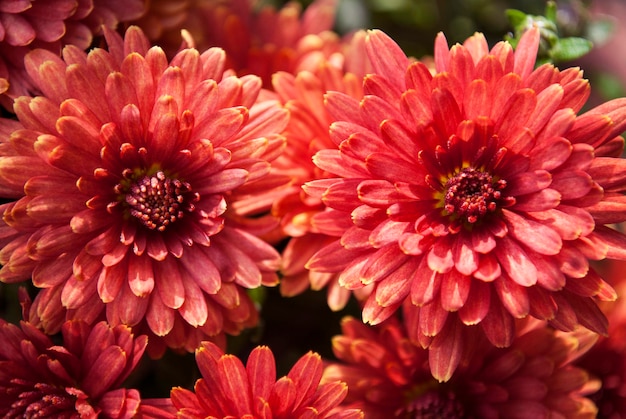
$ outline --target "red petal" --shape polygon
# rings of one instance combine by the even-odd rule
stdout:
[[[376,302],[383,307],[387,307],[399,304],[408,296],[412,285],[411,278],[419,262],[411,258],[376,284],[375,290]]]
[[[266,347],[258,347],[253,350],[248,358],[246,365],[246,369],[250,385],[252,399],[261,398],[265,400],[269,400],[270,393],[273,385],[276,380],[276,373],[275,360],[272,351]]]
[[[480,281],[472,281],[470,290],[465,303],[458,311],[459,318],[465,325],[475,325],[482,321],[489,311],[491,298],[491,286]]]
[[[485,335],[492,344],[497,347],[507,347],[511,345],[515,336],[515,326],[513,318],[500,302],[494,292],[491,297],[491,302],[488,315],[479,323]]]
[[[453,269],[453,270],[448,273],[443,275],[440,292],[441,300],[441,304],[444,309],[448,311],[456,311],[463,307],[468,298],[472,279],[468,276],[464,275]]]
[[[499,242],[495,249],[495,253],[501,266],[508,275],[517,283],[523,286],[533,286],[537,281],[537,270],[531,259],[528,255],[521,247],[517,245],[515,241],[508,238],[502,238]]]
[[[462,335],[462,330],[463,326],[455,319],[451,318],[448,322],[447,327],[434,339],[429,348],[429,363],[431,372],[434,378],[440,382],[444,382],[449,380],[458,366],[462,356],[464,343]]]
[[[82,384],[82,387],[90,397],[97,400],[115,382],[126,365],[127,360],[125,352],[119,346],[109,346],[101,352],[95,362],[90,366],[90,370],[86,372],[85,379]]]
[[[414,305],[421,306],[430,303],[439,292],[442,276],[428,267],[426,263],[426,258],[422,257],[420,260],[420,265],[416,270],[415,275],[412,281],[411,291],[411,300]]]
[[[503,209],[502,211],[504,219],[507,223],[510,235],[514,237],[518,242],[522,243],[527,247],[541,254],[548,255],[553,255],[558,254],[561,249],[562,245],[561,237],[555,230],[544,224],[525,217],[509,210]]]
[[[507,276],[504,275],[494,282],[495,289],[502,304],[514,318],[523,318],[528,315],[530,308],[530,304],[526,288],[509,279]]]
[[[157,293],[150,296],[150,300],[146,312],[146,320],[153,333],[158,336],[165,336],[173,329],[175,320],[175,310],[168,307],[162,302],[160,295]]]
[[[400,91],[405,90],[404,83],[406,69],[408,68],[409,62],[406,56],[399,46],[390,37],[380,30],[372,30],[368,32],[365,45],[367,53],[374,68],[376,73],[380,74],[389,80],[398,83],[398,87]]]
[[[233,412],[237,416],[242,416],[251,412],[251,405],[249,383],[245,368],[239,359],[232,355],[227,354],[221,357],[218,361],[217,366],[220,378],[220,385],[223,389],[225,394],[229,395],[228,399],[230,407],[229,412]]]

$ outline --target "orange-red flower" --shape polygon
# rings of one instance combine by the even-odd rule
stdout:
[[[585,369],[593,376],[600,380],[602,386],[593,394],[588,397],[593,400],[598,408],[598,418],[613,418],[618,419],[626,410],[626,301],[623,297],[626,293],[626,281],[624,277],[624,269],[626,265],[623,261],[610,261],[600,268],[605,270],[607,279],[615,288],[619,298],[615,303],[601,305],[609,320],[608,335],[599,337],[598,342],[575,364]]]
[[[312,156],[320,150],[337,147],[329,137],[328,128],[332,120],[324,105],[324,97],[327,91],[340,91],[358,99],[362,97],[361,74],[345,70],[355,67],[355,63],[367,63],[363,46],[364,32],[359,32],[345,45],[350,54],[333,62],[325,61],[314,70],[305,70],[294,74],[280,71],[273,76],[273,90],[290,113],[290,120],[283,133],[288,141],[285,151],[274,163],[272,170],[290,179],[289,187],[281,189],[280,197],[274,197],[272,213],[281,220],[281,228],[284,234],[290,238],[283,252],[280,289],[283,295],[293,296],[311,287],[316,290],[327,288],[329,307],[334,310],[343,309],[352,292],[340,286],[337,281],[337,274],[310,271],[305,268],[306,261],[318,250],[336,239],[336,235],[322,234],[312,222],[313,216],[325,207],[320,199],[308,196],[302,190],[302,185],[311,180],[324,178],[330,175],[313,165]],[[357,290],[357,294],[362,298],[367,294],[367,290]]]
[[[626,162],[619,158],[624,141],[619,135],[626,127],[626,99],[618,99],[577,116],[590,91],[578,68],[561,71],[548,64],[533,70],[539,39],[539,30],[533,27],[523,36],[515,52],[507,42],[500,42],[490,49],[480,33],[449,49],[442,34],[435,43],[435,75],[423,63],[410,61],[394,41],[380,31],[370,31],[365,45],[375,72],[364,79],[365,98],[359,101],[339,92],[327,93],[327,108],[334,119],[330,135],[339,148],[319,151],[313,159],[318,167],[336,176],[307,183],[304,190],[324,202],[329,209],[314,216],[313,222],[336,234],[339,229],[342,237],[315,254],[307,266],[314,271],[340,273],[339,282],[348,289],[357,289],[373,284],[374,289],[363,308],[364,321],[375,324],[392,315],[406,300],[416,325],[407,332],[413,340],[435,352],[446,352],[448,359],[433,353],[432,371],[438,379],[447,379],[460,359],[464,344],[462,328],[473,325],[497,347],[509,346],[515,333],[514,319],[529,316],[548,321],[562,330],[572,330],[579,324],[603,334],[608,325],[595,300],[614,300],[615,292],[589,264],[589,260],[626,257],[626,237],[607,226],[626,217],[626,206],[621,192],[626,188]]]
[[[593,418],[596,411],[595,406],[586,396],[597,388],[597,381],[591,379],[585,371],[572,365],[572,361],[589,349],[597,336],[584,329],[578,335],[562,333],[537,322],[520,330],[511,347],[504,349],[479,344],[476,351],[466,353],[465,361],[448,382],[439,382],[432,377],[428,364],[428,352],[410,341],[403,326],[394,316],[377,327],[369,327],[354,318],[345,318],[341,325],[343,334],[333,338],[333,350],[339,361],[326,366],[323,380],[344,380],[349,389],[344,405],[362,409],[366,418],[374,419],[405,418],[544,418],[548,417]]]
[[[121,325],[113,327],[101,321],[92,327],[82,321],[67,321],[61,328],[62,344],[55,343],[51,338],[26,321],[21,322],[19,327],[0,319],[0,389],[0,415],[5,418],[29,417],[88,418],[98,417],[111,418],[134,418],[140,409],[141,398],[138,390],[122,388],[122,384],[138,363],[145,349],[147,341],[146,336],[134,337],[129,327]]]
[[[83,49],[90,47],[94,34],[102,35],[102,25],[114,30],[118,23],[136,19],[143,14],[145,5],[143,0],[130,0],[126,2],[119,2],[104,0],[48,0],[44,1],[24,0],[0,0],[0,104],[9,110],[12,110],[12,100],[17,97],[37,93],[36,87],[28,77],[24,68],[24,57],[31,49],[42,48],[58,53],[63,45],[71,44]]]
[[[278,71],[286,71],[292,73],[305,69],[310,69],[340,50],[340,39],[332,30],[337,0],[315,0],[303,12],[301,2],[289,2],[279,9],[255,0],[228,0],[206,1],[192,0],[188,2],[178,1],[172,9],[174,19],[179,19],[186,15],[178,27],[165,30],[156,42],[160,45],[165,45],[167,50],[176,50],[181,42],[181,28],[191,36],[184,38],[201,51],[209,47],[216,46],[223,48],[226,52],[229,67],[234,69],[240,75],[253,74],[261,77],[266,87],[270,88],[272,75]],[[149,25],[151,21],[142,22]]]
[[[205,341],[196,352],[196,361],[202,376],[195,384],[194,392],[181,388],[174,388],[171,392],[171,401],[178,410],[178,417],[187,418],[252,418],[297,419],[311,418],[344,419],[363,418],[362,414],[359,410],[338,408],[348,390],[344,383],[337,381],[319,385],[323,370],[322,360],[318,354],[310,352],[301,357],[293,366],[287,375],[277,380],[274,356],[269,348],[264,346],[257,347],[251,352],[245,365],[234,355],[225,355],[217,346]]]
[[[69,316],[95,321],[106,305],[106,319],[112,324],[140,325],[144,321],[155,336],[171,336],[168,345],[194,350],[185,339],[199,343],[195,333],[188,333],[186,327],[196,328],[204,337],[222,332],[233,333],[256,322],[257,312],[245,289],[276,284],[280,255],[268,244],[246,230],[246,215],[232,207],[239,198],[253,196],[285,142],[279,134],[287,122],[287,112],[274,101],[256,101],[262,84],[256,76],[238,78],[224,72],[225,53],[216,47],[201,54],[191,48],[180,51],[169,64],[161,48],[151,46],[139,29],[130,28],[124,39],[107,30],[108,51],[94,48],[88,55],[72,46],[65,47],[63,60],[42,49],[27,55],[27,70],[45,95],[36,98],[17,98],[15,108],[22,127],[1,141],[0,176],[3,194],[16,200],[3,206],[0,280],[10,283],[32,277],[34,285],[42,289],[33,306],[47,331],[57,331],[63,318],[62,308],[70,309]]]

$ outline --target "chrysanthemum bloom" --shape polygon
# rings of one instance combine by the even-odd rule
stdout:
[[[196,351],[196,361],[202,376],[195,384],[194,392],[181,388],[173,388],[171,392],[171,401],[178,410],[178,418],[243,418],[258,419],[262,418],[285,419],[323,418],[334,419],[363,418],[361,410],[337,408],[349,391],[343,382],[330,382],[320,385],[323,369],[322,361],[319,355],[311,352],[301,357],[293,366],[287,375],[277,380],[274,357],[271,350],[264,346],[257,347],[251,352],[245,365],[234,355],[225,354],[213,344],[206,342]]]
[[[228,0],[206,1],[192,0],[186,11],[187,19],[182,22],[179,28],[167,31],[155,42],[175,50],[181,43],[180,29],[184,29],[192,34],[194,45],[200,52],[209,47],[216,46],[223,48],[227,52],[228,67],[236,70],[239,75],[253,74],[262,78],[265,87],[271,87],[271,76],[277,71],[286,71],[291,73],[310,68],[323,59],[328,58],[340,50],[341,44],[339,37],[332,30],[337,0],[315,0],[303,12],[301,2],[289,2],[279,9],[256,0]]]
[[[186,323],[207,335],[238,332],[258,316],[245,289],[276,283],[280,256],[271,246],[245,230],[245,219],[230,206],[242,196],[253,195],[273,160],[283,148],[284,138],[277,134],[286,124],[287,112],[275,102],[255,103],[262,84],[255,76],[239,78],[224,73],[224,51],[212,48],[201,55],[194,49],[182,50],[169,64],[161,48],[152,47],[137,27],[129,29],[124,39],[111,31],[105,32],[110,51],[95,48],[88,55],[74,47],[65,47],[63,61],[47,51],[37,50],[28,55],[26,69],[46,96],[18,99],[14,108],[23,128],[14,131],[10,138],[3,138],[0,161],[0,182],[3,195],[17,200],[3,206],[0,280],[11,283],[32,277],[34,285],[42,289],[34,303],[43,326],[49,333],[59,329],[63,308],[69,309],[69,317],[96,320],[106,303],[106,319],[112,324],[138,325],[144,320],[156,336],[172,335],[172,346],[185,347],[189,335],[184,329]]]
[[[3,418],[42,417],[68,418],[72,417],[91,418],[131,418],[136,416],[141,402],[138,390],[119,387],[138,364],[148,342],[146,336],[134,337],[129,327],[122,325],[111,327],[103,321],[92,326],[80,321],[67,321],[61,328],[62,344],[57,344],[41,331],[26,321],[22,321],[19,327],[0,319],[0,392],[0,414]]]
[[[95,34],[102,34],[102,24],[112,29],[116,28],[119,22],[137,19],[144,11],[144,0],[132,0],[125,2],[113,2],[106,0],[48,0],[44,1],[24,0],[0,0],[0,104],[11,111],[12,100],[17,97],[34,93],[36,89],[32,82],[25,73],[24,60],[26,53],[35,48],[44,48],[58,53],[63,45],[71,44],[83,49],[89,47]]]
[[[471,354],[466,362],[448,382],[442,383],[436,381],[429,372],[427,351],[412,343],[407,336],[404,327],[393,316],[379,326],[370,327],[353,318],[345,318],[342,323],[342,335],[333,338],[333,351],[340,361],[326,366],[323,380],[344,380],[349,389],[344,405],[362,409],[367,419],[409,418],[541,418],[556,417],[579,418],[594,418],[595,406],[585,395],[594,390],[597,384],[585,371],[572,365],[572,360],[586,351],[593,343],[597,335],[585,330],[578,336],[557,331],[537,322],[519,334],[510,348],[502,349],[488,345]]]
[[[621,192],[626,185],[626,162],[618,157],[624,144],[619,134],[626,128],[626,99],[614,100],[577,117],[590,91],[578,68],[561,71],[548,64],[533,70],[539,39],[538,29],[532,28],[523,36],[515,53],[507,42],[497,43],[490,52],[484,37],[478,34],[449,50],[442,34],[435,43],[435,76],[420,62],[411,63],[394,42],[381,31],[371,31],[365,44],[375,72],[364,79],[365,98],[359,103],[345,94],[329,92],[326,105],[335,119],[330,134],[338,149],[320,151],[314,158],[318,167],[338,176],[305,184],[306,192],[323,200],[330,210],[315,216],[313,223],[343,230],[341,238],[314,255],[307,267],[319,272],[341,272],[339,283],[351,290],[374,284],[375,289],[363,307],[364,321],[374,324],[386,319],[406,300],[413,304],[416,327],[409,330],[410,337],[432,351],[450,354],[448,358],[432,355],[442,363],[430,362],[436,378],[445,379],[453,371],[463,347],[461,328],[475,324],[498,347],[510,346],[514,331],[514,319],[530,315],[569,331],[579,324],[599,333],[606,333],[607,323],[594,299],[613,300],[616,294],[589,265],[588,259],[626,258],[626,238],[605,225],[625,219],[626,207]]]
[[[345,57],[340,66],[335,62],[324,62],[315,72],[301,71],[295,74],[280,71],[273,76],[273,89],[281,101],[290,112],[289,124],[283,133],[287,139],[286,151],[274,162],[272,170],[282,174],[290,179],[290,187],[282,188],[280,197],[273,202],[272,211],[275,216],[280,218],[282,230],[290,239],[283,252],[283,263],[281,269],[281,293],[286,296],[293,296],[309,288],[319,290],[326,287],[328,294],[328,306],[334,310],[340,310],[345,306],[352,292],[340,286],[337,281],[338,274],[312,271],[305,268],[306,261],[318,250],[336,239],[336,235],[321,234],[315,225],[311,222],[314,215],[324,210],[325,206],[320,199],[307,196],[302,190],[302,185],[309,180],[326,178],[330,175],[322,171],[313,164],[312,157],[317,151],[335,147],[328,135],[328,128],[332,120],[324,106],[324,96],[327,91],[341,91],[354,98],[362,98],[363,92],[361,81],[363,74],[358,75],[344,70],[354,66],[354,61],[364,62],[364,57]],[[353,50],[351,55],[356,56],[360,50],[361,56],[365,55],[363,47],[364,32],[358,32],[348,44]],[[367,290],[363,289],[355,292],[363,297]]]
[[[164,36],[164,33],[176,30],[178,40],[174,47],[180,46],[180,30],[185,28],[185,21],[189,16],[189,11],[197,0],[151,0],[147,5],[147,9],[144,15],[139,19],[132,23],[141,27],[147,37],[152,40],[157,40]],[[160,45],[162,43],[156,42]]]
[[[601,388],[595,393],[588,396],[594,401],[598,408],[598,418],[611,418],[620,419],[626,411],[626,300],[621,297],[614,303],[601,305],[609,321],[608,336],[601,336],[598,341],[576,364],[586,370],[601,381]],[[607,269],[606,278],[615,288],[620,297],[626,295],[626,282],[624,275],[626,264],[622,261],[612,261],[601,268]]]

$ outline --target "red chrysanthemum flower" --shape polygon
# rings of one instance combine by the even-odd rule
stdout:
[[[58,344],[27,321],[22,321],[19,327],[0,319],[0,415],[4,418],[41,417],[70,418],[134,418],[140,410],[141,399],[138,390],[119,387],[138,364],[148,342],[146,336],[134,337],[129,327],[122,325],[112,327],[104,322],[99,322],[92,327],[82,321],[67,321],[61,328],[62,344]]]
[[[349,389],[344,405],[362,409],[367,419],[409,418],[546,418],[551,417],[594,418],[595,406],[586,396],[597,387],[597,382],[591,380],[585,371],[572,365],[573,360],[589,349],[597,336],[585,330],[578,336],[556,331],[537,322],[519,333],[511,347],[504,349],[495,348],[489,345],[469,355],[466,362],[448,382],[441,383],[433,379],[429,370],[427,351],[413,344],[396,318],[392,317],[374,329],[353,318],[346,318],[342,323],[342,335],[333,338],[333,351],[341,362],[327,365],[323,380],[344,380]]]
[[[262,83],[254,75],[240,78],[224,73],[224,51],[213,48],[200,55],[195,49],[183,49],[169,64],[161,48],[152,47],[138,28],[130,28],[124,40],[112,31],[105,33],[110,50],[94,49],[88,55],[74,47],[65,47],[63,60],[42,49],[27,55],[26,68],[46,96],[16,99],[15,111],[23,127],[2,140],[0,163],[1,192],[17,200],[3,206],[0,280],[11,283],[30,277],[41,290],[33,305],[46,331],[57,331],[65,317],[61,309],[68,308],[70,317],[96,321],[106,303],[106,319],[112,324],[137,325],[144,322],[156,336],[171,335],[168,345],[193,350],[199,338],[185,328],[195,328],[204,337],[222,332],[233,333],[256,322],[257,312],[245,289],[276,284],[280,255],[268,244],[246,230],[246,217],[232,207],[242,197],[248,199],[260,189],[273,159],[280,154],[285,140],[278,134],[286,124],[288,113],[274,101],[256,102]]]
[[[69,44],[85,49],[90,46],[94,34],[102,34],[102,24],[114,30],[120,21],[136,19],[144,13],[144,0],[132,0],[125,2],[114,2],[106,0],[48,0],[44,1],[24,0],[0,0],[0,104],[11,111],[13,98],[25,95],[29,95],[38,91],[24,70],[24,57],[33,48],[44,48],[54,52],[59,52],[62,46]]]
[[[172,31],[177,31],[175,47],[180,46],[180,30],[185,28],[185,21],[189,18],[189,14],[192,7],[197,0],[152,0],[148,2],[146,13],[139,19],[133,22],[133,24],[141,27],[148,38],[152,40],[158,40],[163,37],[165,33]]]
[[[284,419],[322,418],[335,419],[363,418],[362,413],[356,409],[343,409],[338,407],[345,397],[348,390],[343,382],[330,382],[320,385],[323,369],[322,361],[319,355],[311,352],[301,357],[293,366],[287,375],[276,380],[275,359],[269,347],[259,346],[251,352],[245,366],[235,355],[225,355],[216,345],[206,342],[196,351],[196,361],[203,378],[196,382],[194,392],[181,388],[174,388],[171,392],[171,401],[178,410],[178,418],[242,418],[259,419],[263,418]]]
[[[620,419],[626,411],[626,301],[623,297],[626,293],[626,282],[624,275],[626,264],[622,261],[610,261],[600,268],[606,271],[606,280],[613,284],[620,298],[614,303],[601,305],[609,320],[608,335],[600,337],[598,341],[576,364],[586,370],[601,381],[600,390],[588,396],[598,407],[598,418],[605,419]]]
[[[340,39],[332,30],[337,0],[315,0],[303,12],[301,2],[289,2],[279,9],[255,0],[219,0],[217,1],[193,1],[185,6],[187,17],[178,28],[165,31],[157,41],[158,45],[165,45],[167,50],[177,50],[181,41],[181,28],[191,35],[193,46],[201,51],[208,47],[217,46],[222,48],[227,52],[228,66],[236,70],[239,75],[253,74],[261,77],[266,87],[270,88],[272,75],[279,70],[294,73],[304,69],[309,69],[340,50]]]
[[[316,254],[307,265],[315,271],[340,273],[340,283],[351,290],[374,284],[375,289],[363,307],[363,320],[375,324],[390,316],[405,301],[411,301],[417,326],[409,331],[411,338],[434,351],[444,351],[451,356],[443,365],[431,363],[434,375],[443,380],[458,361],[464,343],[459,326],[477,325],[495,346],[509,346],[514,333],[514,319],[530,316],[545,320],[566,331],[580,324],[599,333],[606,333],[607,322],[594,299],[613,300],[616,294],[589,265],[589,259],[626,258],[626,238],[606,225],[625,219],[626,207],[622,193],[626,186],[626,161],[619,158],[624,142],[619,135],[626,127],[626,99],[618,99],[577,116],[590,91],[578,68],[561,71],[548,63],[533,70],[539,39],[539,30],[533,27],[522,38],[515,53],[507,42],[500,42],[490,52],[484,37],[478,34],[449,50],[442,34],[436,40],[434,76],[422,62],[410,62],[397,45],[381,31],[370,31],[365,45],[375,71],[364,79],[365,98],[360,102],[338,92],[328,92],[327,107],[335,119],[330,132],[339,150],[321,150],[314,158],[318,167],[338,176],[307,183],[306,192],[323,200],[329,210],[314,217],[313,222],[342,232],[342,237]]]
[[[365,32],[357,32],[348,44],[352,56],[346,56],[340,66],[335,62],[323,62],[315,72],[301,71],[296,74],[277,72],[273,78],[273,90],[290,113],[290,120],[283,133],[287,139],[286,151],[273,163],[272,170],[290,179],[289,187],[281,189],[281,196],[273,200],[272,213],[281,220],[281,229],[290,239],[283,252],[280,291],[285,296],[297,295],[310,287],[315,290],[327,288],[329,308],[339,310],[345,306],[352,292],[338,285],[336,273],[315,272],[305,268],[306,261],[318,250],[336,239],[335,235],[322,234],[311,221],[315,214],[324,210],[324,204],[320,199],[307,196],[302,190],[302,185],[310,180],[325,178],[330,175],[322,171],[313,164],[312,156],[320,150],[336,147],[328,135],[328,127],[332,121],[324,106],[324,96],[327,91],[341,91],[352,97],[361,98],[363,94],[361,83],[362,74],[354,74],[344,69],[355,67],[354,62],[367,63],[363,46]],[[354,291],[362,300],[367,294],[367,289]]]

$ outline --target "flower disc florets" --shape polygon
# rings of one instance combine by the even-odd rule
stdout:
[[[200,198],[198,194],[191,194],[191,187],[189,183],[167,177],[162,171],[158,171],[152,175],[145,175],[131,183],[125,192],[121,187],[120,192],[124,195],[124,199],[129,208],[129,213],[139,221],[142,225],[151,230],[164,231],[171,224],[183,218],[185,214],[193,212],[195,208],[193,202],[197,202]]]
[[[449,178],[448,178],[444,185],[443,202],[443,207],[448,214],[461,218],[471,224],[475,223],[482,217],[489,213],[495,212],[502,197],[502,192],[506,187],[506,181],[503,179],[495,179],[491,174],[469,167],[461,170]]]

